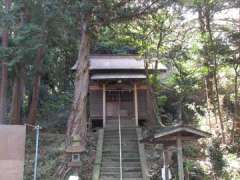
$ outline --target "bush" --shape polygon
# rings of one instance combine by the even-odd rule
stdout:
[[[209,151],[210,161],[212,165],[212,167],[214,174],[218,177],[222,177],[224,173],[224,168],[226,167],[226,163],[224,159],[223,158],[223,154],[220,147],[220,142],[222,142],[218,139],[213,139],[211,144],[210,145],[208,149]]]

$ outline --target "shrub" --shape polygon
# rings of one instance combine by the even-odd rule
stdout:
[[[224,173],[224,167],[226,167],[226,163],[224,159],[223,158],[223,154],[220,147],[220,142],[222,142],[218,139],[213,139],[211,144],[210,145],[208,149],[209,151],[210,161],[212,165],[212,167],[214,174],[218,177],[222,177]]]

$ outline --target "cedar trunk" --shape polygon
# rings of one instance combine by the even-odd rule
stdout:
[[[40,89],[41,75],[42,66],[44,58],[44,51],[43,47],[41,47],[37,50],[36,63],[36,70],[35,77],[33,83],[32,97],[31,100],[29,113],[28,118],[28,123],[34,125],[36,124],[37,115],[37,111],[39,98]]]
[[[1,86],[0,95],[0,124],[4,124],[8,121],[6,119],[7,103],[7,96],[8,78],[8,64],[3,61],[1,64],[1,83],[0,88]],[[8,46],[8,32],[6,31],[5,30],[2,34],[2,43],[4,48],[7,48]]]
[[[0,94],[0,124],[3,124],[7,122],[6,118],[7,104],[7,96],[8,78],[8,67],[6,63],[4,62],[2,62],[1,65],[2,70],[1,71],[1,82],[0,89],[1,87]],[[8,33],[8,29],[5,29],[2,33],[2,44],[3,48],[7,48],[8,46],[9,37]],[[5,0],[4,3],[6,11],[6,12],[10,12],[9,11],[11,7],[12,1],[10,0]]]
[[[22,124],[21,117],[21,109],[23,101],[24,87],[24,69],[22,65],[18,65],[20,66],[17,66],[17,72],[14,78],[13,91],[12,97],[11,114],[10,123],[13,124]]]
[[[83,22],[82,27],[81,33],[78,59],[76,63],[76,68],[75,84],[74,97],[71,112],[68,120],[67,135],[67,146],[71,145],[71,143],[72,139],[77,137],[79,139],[80,137],[80,144],[81,148],[85,149],[86,145],[87,125],[87,97],[88,93],[89,75],[89,65],[90,43],[90,36],[88,32],[87,31],[87,23]]]

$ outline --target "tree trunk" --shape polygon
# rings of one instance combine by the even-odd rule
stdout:
[[[208,122],[210,129],[210,131],[212,131],[211,116],[211,109],[210,108],[211,104],[208,96],[207,85],[206,80],[204,81],[205,83],[205,90],[206,96],[207,106],[207,110]]]
[[[33,87],[31,100],[29,113],[28,118],[28,123],[34,125],[36,124],[37,115],[37,111],[39,98],[40,89],[41,75],[42,66],[44,58],[44,51],[43,47],[40,47],[37,51],[36,62],[35,67],[36,65],[36,70],[34,79],[33,83]]]
[[[231,142],[234,143],[235,141],[235,137],[236,121],[237,123],[239,119],[238,106],[239,108],[238,97],[238,64],[235,68],[234,66],[235,75],[234,82],[234,117],[233,119],[231,133],[232,133],[231,136]]]
[[[215,113],[214,102],[214,96],[213,79],[213,72],[212,67],[211,69],[213,63],[211,58],[209,56],[209,49],[205,41],[206,40],[204,40],[203,45],[203,53],[204,61],[203,66],[205,66],[206,67],[208,71],[206,76],[205,77],[205,87],[208,104],[208,109],[213,112]],[[207,32],[206,28],[206,24],[204,16],[203,7],[198,7],[198,17],[200,28],[201,35],[203,39],[205,39],[206,34]]]
[[[11,114],[10,123],[13,124],[22,124],[21,117],[21,108],[23,103],[24,85],[24,70],[23,66],[20,65],[15,68],[17,69],[16,74],[14,78],[13,91],[12,97]]]
[[[198,17],[200,26],[200,30],[203,38],[204,40],[203,45],[204,43],[204,49],[203,47],[205,61],[204,64],[207,68],[208,69],[208,73],[206,77],[206,88],[207,96],[209,100],[208,104],[208,109],[211,109],[214,113],[217,122],[217,118],[216,114],[218,114],[219,124],[220,124],[223,143],[225,143],[225,139],[224,128],[223,119],[221,111],[221,106],[219,96],[218,84],[217,75],[217,62],[214,43],[213,38],[210,21],[211,21],[209,4],[205,1],[202,7],[198,7]],[[219,113],[216,113],[216,109],[217,111]],[[206,34],[207,36],[207,41],[206,38]]]
[[[2,60],[1,67],[1,83],[0,88],[1,86],[0,95],[0,124],[4,124],[7,123],[6,117],[7,105],[7,96],[8,78],[8,64],[3,61]],[[7,48],[8,46],[8,40],[9,38],[8,31],[4,31],[2,34],[2,44],[3,48]],[[9,7],[10,9],[10,6]]]
[[[1,87],[0,94],[1,92],[0,97],[0,124],[4,124],[8,121],[6,121],[7,102],[6,104],[7,98],[7,94],[8,78],[8,68],[6,63],[2,63],[1,66],[2,66],[1,77]]]
[[[1,82],[0,89],[1,87],[0,94],[0,124],[3,124],[7,122],[6,118],[7,104],[7,96],[8,78],[8,68],[7,64],[3,61],[1,64]],[[8,34],[8,29],[5,29],[2,33],[2,44],[3,48],[7,48],[8,46],[9,35]],[[6,11],[6,12],[10,12],[9,11],[11,7],[11,0],[5,0],[4,3]]]
[[[22,63],[20,62],[15,65],[15,75],[14,79],[12,97],[11,113],[10,123],[13,124],[22,124],[21,117],[21,110],[23,102],[23,98],[25,93],[25,65]],[[20,16],[20,27],[24,27],[24,26],[30,19],[27,6],[26,7],[26,2],[22,2],[24,3],[24,7]]]
[[[82,25],[81,34],[81,40],[79,48],[79,52],[78,59],[76,63],[76,70],[75,83],[74,98],[70,115],[68,120],[67,135],[67,145],[69,146],[71,142],[72,139],[77,137],[80,138],[80,144],[81,148],[85,149],[86,145],[87,123],[87,97],[88,93],[89,75],[89,65],[90,43],[90,36],[88,32],[87,31],[87,23],[83,21]]]
[[[213,73],[215,89],[217,105],[217,109],[218,113],[219,121],[221,129],[222,139],[224,144],[226,142],[225,138],[224,127],[222,114],[221,109],[221,105],[220,101],[218,85],[217,72],[218,65],[217,63],[217,59],[215,51],[215,47],[213,38],[212,31],[210,23],[210,11],[208,6],[207,6],[205,11],[206,25],[206,29],[208,33],[209,37],[209,42],[210,46],[209,50],[210,58],[213,59],[213,64],[214,66]]]

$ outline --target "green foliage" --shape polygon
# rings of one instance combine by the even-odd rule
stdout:
[[[104,1],[70,0],[61,1],[57,0],[13,0],[12,10],[8,12],[3,8],[3,1],[0,2],[0,33],[7,29],[9,33],[9,48],[0,48],[0,61],[8,62],[10,91],[12,90],[14,77],[18,75],[18,65],[24,66],[25,93],[22,111],[23,116],[27,116],[32,93],[33,82],[37,68],[35,63],[38,47],[44,47],[44,63],[40,72],[42,76],[41,82],[38,121],[51,132],[65,132],[66,122],[70,109],[74,86],[74,73],[70,70],[78,57],[79,33],[82,20],[88,20],[88,30],[93,35],[91,53],[121,55],[137,55],[146,59],[148,63],[160,62],[168,66],[171,72],[165,78],[161,73],[149,74],[149,82],[154,87],[159,115],[166,124],[175,124],[178,119],[179,108],[182,104],[182,114],[184,122],[192,124],[199,120],[196,114],[201,114],[202,119],[207,120],[205,88],[204,79],[213,70],[206,65],[206,55],[212,59],[216,58],[216,66],[217,79],[219,83],[220,95],[225,100],[229,95],[229,100],[223,102],[223,108],[226,124],[233,115],[235,77],[239,77],[240,70],[239,49],[239,40],[240,34],[238,29],[239,25],[235,19],[225,19],[226,24],[218,24],[213,17],[223,9],[231,7],[239,7],[239,2],[235,0],[228,1],[220,0],[196,0],[192,1],[184,0],[180,2],[172,1],[155,1],[145,0],[138,3],[134,1],[102,0]],[[220,147],[220,143],[214,140],[209,149],[213,169],[217,176],[227,176],[223,171],[225,164]],[[45,155],[49,162],[41,161],[40,166],[45,168],[41,171],[41,177],[48,179],[47,174],[52,174],[57,164],[56,157],[60,154],[53,149],[46,149],[52,153]],[[213,33],[212,42],[209,32],[200,32],[196,16],[200,7],[204,12],[209,11],[210,23]],[[187,161],[184,166],[190,171],[200,176],[204,176],[201,168],[196,163]],[[195,147],[184,148],[185,154],[194,158],[200,155]],[[234,153],[239,152],[239,137],[235,137],[235,143],[229,146],[229,152]],[[33,139],[26,144],[33,144]],[[156,4],[148,7],[152,2]],[[46,144],[51,145],[52,141]],[[237,136],[237,130],[234,135]]]
[[[210,144],[208,148],[209,152],[210,161],[212,165],[213,170],[216,176],[221,177],[224,173],[224,168],[226,167],[226,163],[224,159],[223,158],[223,154],[222,150],[220,146],[221,142],[219,139],[213,139],[211,144]]]
[[[201,152],[199,150],[199,145],[193,144],[195,145],[186,145],[183,150],[183,152],[186,157],[193,158],[197,158],[201,156]]]
[[[64,134],[53,134],[40,132],[40,142],[39,147],[40,149],[38,169],[38,174],[37,174],[39,179],[46,179],[53,180],[57,178],[55,177],[54,176],[56,170],[60,163],[62,163],[62,157],[61,157],[64,150]],[[33,162],[35,151],[35,138],[34,133],[29,133],[27,137],[26,144],[26,150],[25,173],[24,180],[31,180],[33,176],[33,166],[34,160]]]
[[[207,176],[204,171],[200,165],[200,164],[195,161],[191,160],[186,160],[184,163],[184,169],[186,174],[188,174],[189,178],[189,180],[194,180],[199,179],[206,180],[210,180],[210,177]]]
[[[168,98],[166,97],[168,96],[159,96],[158,99],[158,105],[160,106],[164,106],[166,103]]]

